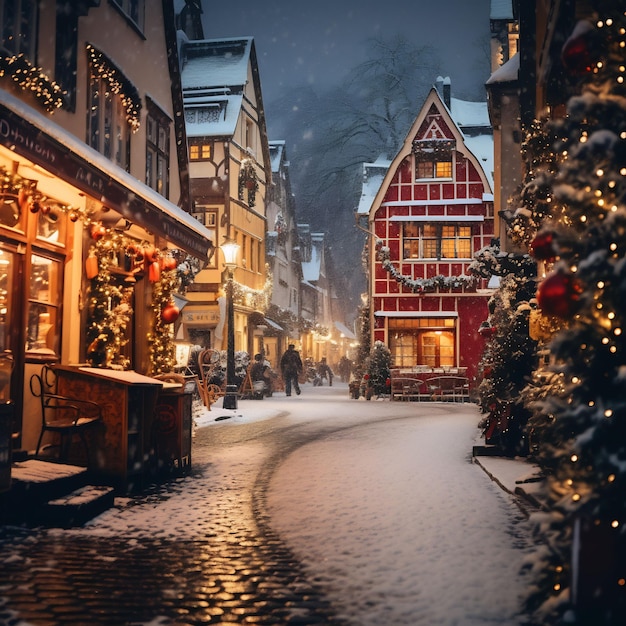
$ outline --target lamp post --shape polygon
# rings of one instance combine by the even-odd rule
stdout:
[[[226,391],[223,400],[223,409],[237,409],[237,386],[235,382],[234,328],[233,279],[233,273],[236,266],[236,261],[239,245],[234,241],[226,237],[224,242],[221,247],[225,261],[225,265],[228,271],[227,292],[227,360],[226,383]]]

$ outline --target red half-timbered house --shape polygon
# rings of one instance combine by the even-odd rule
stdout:
[[[491,243],[494,234],[493,195],[492,181],[493,141],[486,103],[466,102],[450,97],[449,82],[443,81],[443,97],[435,87],[430,92],[402,147],[388,167],[376,192],[367,201],[368,174],[380,180],[380,162],[364,167],[364,191],[358,213],[367,215],[368,229],[373,235],[370,247],[369,266],[369,282],[371,341],[383,341],[391,350],[394,368],[413,368],[419,370],[457,370],[474,380],[484,341],[477,332],[481,323],[488,316],[487,305],[491,291],[486,283],[469,275],[468,268],[476,251]]]

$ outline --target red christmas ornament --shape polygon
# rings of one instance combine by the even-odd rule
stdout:
[[[174,323],[178,318],[180,313],[180,309],[176,306],[174,302],[170,301],[162,310],[161,314],[161,318],[164,323],[169,324]]]
[[[578,307],[580,295],[583,292],[580,283],[571,276],[563,273],[558,272],[550,275],[541,282],[537,294],[537,299],[539,306],[543,313],[565,319],[571,317]]]
[[[94,224],[92,227],[91,231],[91,235],[92,239],[96,240],[96,241],[101,239],[106,233],[106,230],[102,224]]]
[[[30,205],[30,212],[32,213],[36,213],[40,210],[41,206],[39,202],[35,200]]]
[[[534,238],[529,247],[529,252],[535,259],[544,261],[553,262],[557,257],[554,234],[551,232],[540,232]]]
[[[580,21],[562,48],[561,57],[562,62],[567,71],[573,74],[580,75],[591,72],[598,61],[597,47],[595,43],[595,33],[594,28],[588,21]]]

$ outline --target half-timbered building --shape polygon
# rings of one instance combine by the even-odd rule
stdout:
[[[365,169],[364,194],[359,209],[360,217],[367,217],[367,230],[371,233],[369,260],[369,290],[371,341],[383,341],[391,350],[394,368],[450,369],[459,368],[471,379],[475,374],[484,342],[477,332],[481,322],[487,317],[488,285],[468,274],[474,253],[490,243],[494,233],[492,166],[493,158],[493,141],[486,103],[467,102],[450,97],[449,80],[439,79],[441,94],[435,87],[430,91],[400,150],[383,173],[380,161]],[[367,190],[374,180],[377,191],[367,200]]]

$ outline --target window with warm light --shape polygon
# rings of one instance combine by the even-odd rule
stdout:
[[[51,355],[59,353],[60,329],[60,316],[59,305],[61,301],[62,286],[61,282],[62,274],[62,265],[60,261],[41,254],[32,254],[30,258],[30,275],[26,337],[26,350],[28,351]]]
[[[455,318],[400,318],[389,320],[389,346],[395,367],[412,367],[418,365],[424,365],[430,367],[451,367],[455,365]]]
[[[207,142],[197,141],[190,141],[189,150],[189,154],[190,160],[195,161],[206,161],[212,159],[212,144]]]
[[[472,255],[472,230],[470,225],[444,223],[407,222],[403,224],[403,260],[422,259],[469,259]]]

